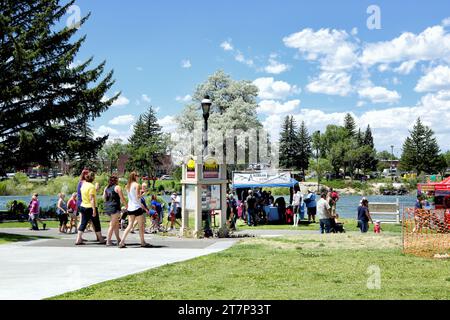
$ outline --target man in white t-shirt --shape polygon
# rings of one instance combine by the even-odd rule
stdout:
[[[319,219],[320,223],[320,230],[321,234],[326,233],[330,233],[331,228],[332,224],[332,220],[331,207],[326,199],[327,199],[327,193],[323,193],[321,194],[321,198],[317,203],[317,215]]]

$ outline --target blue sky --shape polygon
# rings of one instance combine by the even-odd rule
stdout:
[[[116,82],[111,94],[120,90],[123,95],[118,103],[93,123],[97,134],[110,133],[111,137],[126,137],[135,118],[151,104],[159,109],[158,115],[167,132],[173,130],[173,116],[181,111],[185,103],[176,98],[190,98],[196,86],[218,69],[222,69],[234,78],[255,81],[261,89],[259,115],[267,128],[277,134],[282,117],[292,113],[298,121],[305,120],[311,131],[324,128],[328,124],[341,122],[345,112],[352,112],[362,128],[370,124],[373,128],[378,149],[387,149],[394,144],[398,153],[412,123],[419,116],[436,131],[442,150],[450,149],[450,30],[450,2],[446,1],[270,1],[220,1],[77,0],[82,16],[91,11],[92,16],[78,33],[89,36],[77,59],[81,61],[94,56],[96,63],[107,59],[107,68],[114,69]],[[370,30],[367,26],[369,5],[378,5],[381,13],[381,29]]]

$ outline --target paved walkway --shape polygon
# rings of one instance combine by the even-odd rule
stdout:
[[[128,248],[122,249],[97,245],[94,241],[95,237],[93,233],[86,233],[85,238],[90,240],[86,246],[74,247],[75,235],[60,235],[54,230],[33,233],[23,229],[4,229],[0,232],[5,233],[54,237],[59,239],[48,239],[4,245],[0,245],[0,300],[38,300],[73,291],[98,283],[145,271],[146,270],[222,251],[232,246],[237,240],[223,239],[208,239],[204,240],[184,239],[173,237],[161,237],[153,235],[146,235],[146,241],[151,244],[152,248],[140,248],[139,244],[138,235],[131,235],[127,240]]]

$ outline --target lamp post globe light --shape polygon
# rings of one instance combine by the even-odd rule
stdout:
[[[318,180],[317,193],[320,193],[320,182],[319,165],[319,156],[320,138],[321,132],[319,129],[317,132],[318,141],[317,144],[316,156],[317,164],[317,178]]]
[[[209,96],[207,94],[202,101],[201,104],[203,114],[204,122],[204,150],[203,155],[206,157],[208,154],[208,119],[209,119],[212,102]]]

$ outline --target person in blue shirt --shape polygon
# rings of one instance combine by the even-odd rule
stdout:
[[[357,216],[358,222],[358,226],[362,233],[367,233],[369,229],[369,221],[373,223],[368,207],[369,207],[369,203],[367,199],[363,199],[361,204],[358,208],[358,218]]]
[[[312,219],[313,223],[316,223],[317,206],[316,197],[315,193],[314,193],[310,190],[308,190],[308,194],[307,195],[304,199],[304,201],[306,205],[308,217],[308,222],[312,223],[311,222]]]
[[[158,202],[157,197],[156,195],[152,195],[152,198],[151,205],[157,213],[159,218],[159,221],[162,222],[162,215],[163,211],[162,206],[160,202]]]

